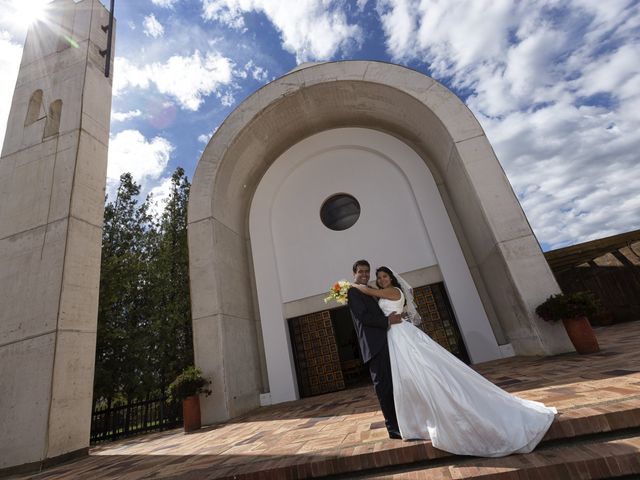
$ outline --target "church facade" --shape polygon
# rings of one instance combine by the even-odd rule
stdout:
[[[347,308],[322,302],[328,289],[336,280],[351,279],[351,266],[356,259],[366,258],[374,268],[383,264],[403,275],[416,289],[416,298],[426,332],[465,361],[476,363],[515,355],[549,355],[573,350],[562,326],[547,324],[534,315],[536,305],[559,289],[513,191],[479,123],[459,98],[433,79],[404,67],[377,62],[350,61],[305,65],[263,87],[240,105],[222,124],[205,149],[194,176],[189,207],[189,242],[192,309],[196,363],[213,381],[213,395],[203,400],[204,423],[228,419],[263,404],[283,402],[349,387],[366,370],[359,361]]]

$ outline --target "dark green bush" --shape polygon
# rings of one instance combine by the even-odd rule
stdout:
[[[555,321],[583,316],[588,316],[592,315],[598,311],[598,303],[594,295],[589,292],[578,292],[570,294],[560,294],[552,295],[536,308],[536,314],[546,321]]]
[[[193,366],[188,366],[169,386],[169,390],[171,394],[178,398],[183,399],[190,396],[198,394],[204,394],[207,396],[211,394],[211,390],[205,388],[212,382],[204,377],[201,370]]]

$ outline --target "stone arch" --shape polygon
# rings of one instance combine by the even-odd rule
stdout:
[[[55,135],[59,133],[60,122],[63,102],[60,98],[50,104],[44,131],[44,138]]]
[[[315,133],[339,127],[361,127],[383,131],[406,143],[422,158],[434,177],[487,315],[491,321],[499,344],[510,342],[517,354],[551,354],[572,350],[562,327],[548,325],[537,319],[533,311],[538,302],[559,290],[523,212],[481,126],[461,100],[439,83],[421,73],[396,65],[365,61],[348,61],[315,65],[292,72],[265,86],[242,103],[220,126],[204,151],[194,176],[189,207],[190,278],[196,363],[214,380],[214,394],[203,403],[205,423],[236,416],[258,405],[258,394],[268,391],[249,240],[249,211],[253,194],[270,164],[292,145]]]
[[[30,98],[25,119],[24,126],[26,127],[33,124],[45,115],[41,114],[43,110],[42,106],[43,100],[43,91],[40,89],[36,89],[32,94]]]

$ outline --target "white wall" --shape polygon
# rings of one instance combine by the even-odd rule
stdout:
[[[362,258],[368,259],[373,266],[385,265],[402,272],[435,265],[437,262],[408,181],[402,171],[391,161],[379,152],[358,146],[340,145],[315,153],[310,147],[312,142],[305,142],[304,146],[295,147],[285,155],[289,160],[274,165],[272,174],[264,177],[265,182],[284,174],[284,181],[277,188],[271,210],[271,229],[281,291],[282,301],[287,302],[311,296],[326,291],[334,281],[342,278],[351,279],[353,261]],[[323,225],[320,219],[320,207],[326,199],[336,193],[349,193],[360,202],[361,212],[359,219],[350,229],[335,232]]]
[[[250,215],[250,234],[271,396],[275,403],[296,398],[295,372],[282,304],[325,292],[336,279],[351,279],[351,266],[358,258],[366,258],[373,266],[386,265],[401,273],[435,265],[440,267],[469,354],[474,362],[500,358],[500,353],[432,175],[420,157],[406,145],[394,137],[377,131],[358,128],[344,128],[322,132],[300,142],[281,155],[271,166],[262,179],[253,198]],[[343,231],[331,231],[320,222],[320,208],[327,198],[336,193],[352,194],[360,202],[361,214],[355,226]]]

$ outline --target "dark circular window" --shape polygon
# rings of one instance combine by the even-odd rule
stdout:
[[[346,194],[337,194],[328,198],[323,204],[320,211],[321,222],[330,229],[339,231],[348,229],[356,223],[360,215],[360,207],[359,203],[353,196]]]

